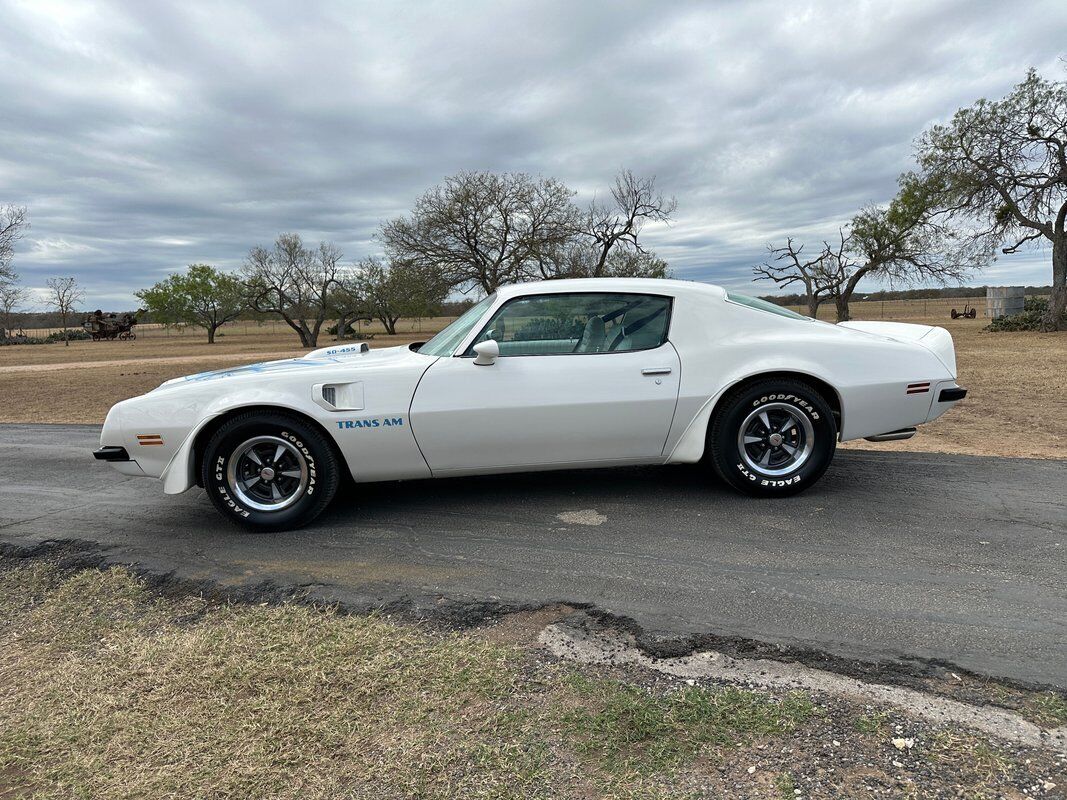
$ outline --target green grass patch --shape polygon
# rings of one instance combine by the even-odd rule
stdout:
[[[856,731],[867,734],[875,734],[880,733],[887,729],[889,715],[884,712],[874,712],[860,715],[853,720],[853,726]]]
[[[651,692],[642,687],[611,679],[589,679],[575,672],[569,678],[573,707],[561,714],[561,723],[576,750],[605,770],[615,773],[634,773],[645,776],[670,769],[710,748],[727,748],[752,738],[781,734],[794,730],[812,716],[813,706],[808,696],[793,693],[780,700],[767,695],[735,688],[709,689],[694,686],[662,694]]]
[[[1027,705],[1031,715],[1036,722],[1047,727],[1053,727],[1067,724],[1067,699],[1061,694],[1050,692],[1043,692],[1030,697]]]

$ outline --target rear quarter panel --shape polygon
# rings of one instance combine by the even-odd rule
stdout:
[[[702,456],[707,425],[719,400],[732,386],[756,375],[774,372],[791,372],[818,378],[834,387],[842,409],[840,437],[843,442],[923,423],[930,413],[931,394],[907,395],[907,384],[923,381],[937,382],[953,378],[943,363],[929,351],[912,342],[896,342],[809,319],[795,320],[711,297],[682,295],[677,298],[670,336],[680,355],[682,365],[678,407],[666,447],[670,461],[696,461]]]

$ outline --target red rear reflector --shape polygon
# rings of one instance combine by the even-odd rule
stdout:
[[[911,394],[924,393],[930,391],[930,382],[917,383],[909,384],[906,389],[906,394]]]

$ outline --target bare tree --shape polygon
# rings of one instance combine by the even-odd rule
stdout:
[[[10,281],[0,281],[0,315],[2,315],[3,323],[0,327],[0,339],[12,334],[13,326],[13,316],[25,302],[28,296],[28,290],[18,285],[16,276]]]
[[[77,305],[84,300],[84,294],[74,277],[63,277],[59,278],[51,278],[46,281],[48,296],[45,301],[46,305],[55,309],[61,315],[65,346],[69,346],[69,337],[68,320],[70,315],[76,311]]]
[[[358,262],[355,271],[342,280],[342,286],[355,301],[348,305],[358,308],[361,316],[380,320],[388,335],[395,335],[397,322],[402,318],[418,318],[436,315],[451,289],[437,270],[416,263],[408,262],[385,263],[380,258],[372,257]]]
[[[25,229],[29,226],[25,208],[12,205],[0,206],[0,281],[11,281],[17,278],[11,270],[15,243],[24,236]]]
[[[917,141],[917,158],[923,178],[938,191],[941,211],[960,226],[971,240],[992,253],[1001,245],[1003,254],[1012,254],[1029,245],[1052,244],[1052,293],[1044,326],[1050,329],[1063,328],[1067,294],[1067,82],[1047,82],[1031,68],[1024,81],[1000,101],[980,100],[970,107],[958,110],[949,124],[930,127]]]
[[[559,247],[538,255],[537,261],[539,277],[547,279],[610,277],[667,278],[672,274],[668,264],[652,251],[643,249],[639,251],[627,248],[613,248],[604,264],[599,264],[600,250],[584,238],[576,238]]]
[[[813,258],[802,258],[804,245],[797,246],[792,238],[788,238],[785,247],[767,246],[772,259],[752,268],[756,276],[755,280],[769,280],[783,288],[798,283],[804,287],[804,294],[808,308],[808,315],[813,318],[817,318],[818,308],[833,291],[825,269],[825,263],[832,253],[829,245],[824,242],[823,246]]]
[[[847,227],[840,229],[834,245],[825,240],[817,257],[804,261],[800,259],[801,248],[795,248],[791,239],[785,248],[771,249],[776,262],[754,267],[758,279],[770,279],[782,287],[798,282],[804,285],[810,315],[814,317],[820,303],[833,298],[838,322],[850,320],[850,302],[858,285],[864,278],[873,277],[891,285],[920,281],[944,283],[961,280],[984,261],[981,253],[936,214],[935,193],[927,182],[915,174],[907,173],[900,177],[898,194],[885,206],[868,206],[855,215]]]
[[[864,277],[873,276],[890,285],[920,281],[942,283],[962,280],[986,260],[939,219],[934,208],[934,195],[928,183],[909,172],[899,178],[900,191],[887,206],[868,206],[853,217],[848,234],[839,230],[839,243],[836,248],[831,247],[823,266],[824,281],[831,286],[831,295],[835,301],[838,322],[850,320],[849,303],[858,284]]]
[[[646,222],[668,222],[678,205],[675,197],[665,197],[655,190],[656,177],[638,178],[629,169],[618,172],[612,192],[612,204],[601,204],[595,200],[591,202],[586,214],[584,227],[582,232],[592,240],[597,254],[591,277],[603,277],[609,274],[609,255],[618,248],[625,248],[640,254],[645,252],[639,240],[640,231]]]
[[[446,179],[442,184],[431,189],[416,201],[411,216],[394,219],[381,227],[380,236],[390,261],[439,270],[450,286],[477,286],[489,294],[504,284],[528,280],[538,274],[539,258],[566,243],[578,226],[578,212],[571,200],[573,193],[563,184],[553,179],[534,179],[523,173],[464,172]]]
[[[321,327],[332,311],[340,271],[341,251],[330,242],[321,242],[317,250],[306,249],[299,234],[284,233],[278,236],[272,248],[254,247],[247,257],[244,268],[244,278],[248,293],[248,304],[254,312],[279,316],[299,335],[302,347],[316,348]]]

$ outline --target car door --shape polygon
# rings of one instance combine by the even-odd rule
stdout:
[[[661,459],[678,396],[680,363],[668,337],[672,298],[652,295],[617,293],[574,292],[520,296],[502,305],[464,352],[440,359],[427,370],[416,391],[410,413],[413,433],[434,474],[455,474],[553,466],[653,462]],[[489,339],[497,341],[501,354],[489,366],[474,363],[472,344]]]

